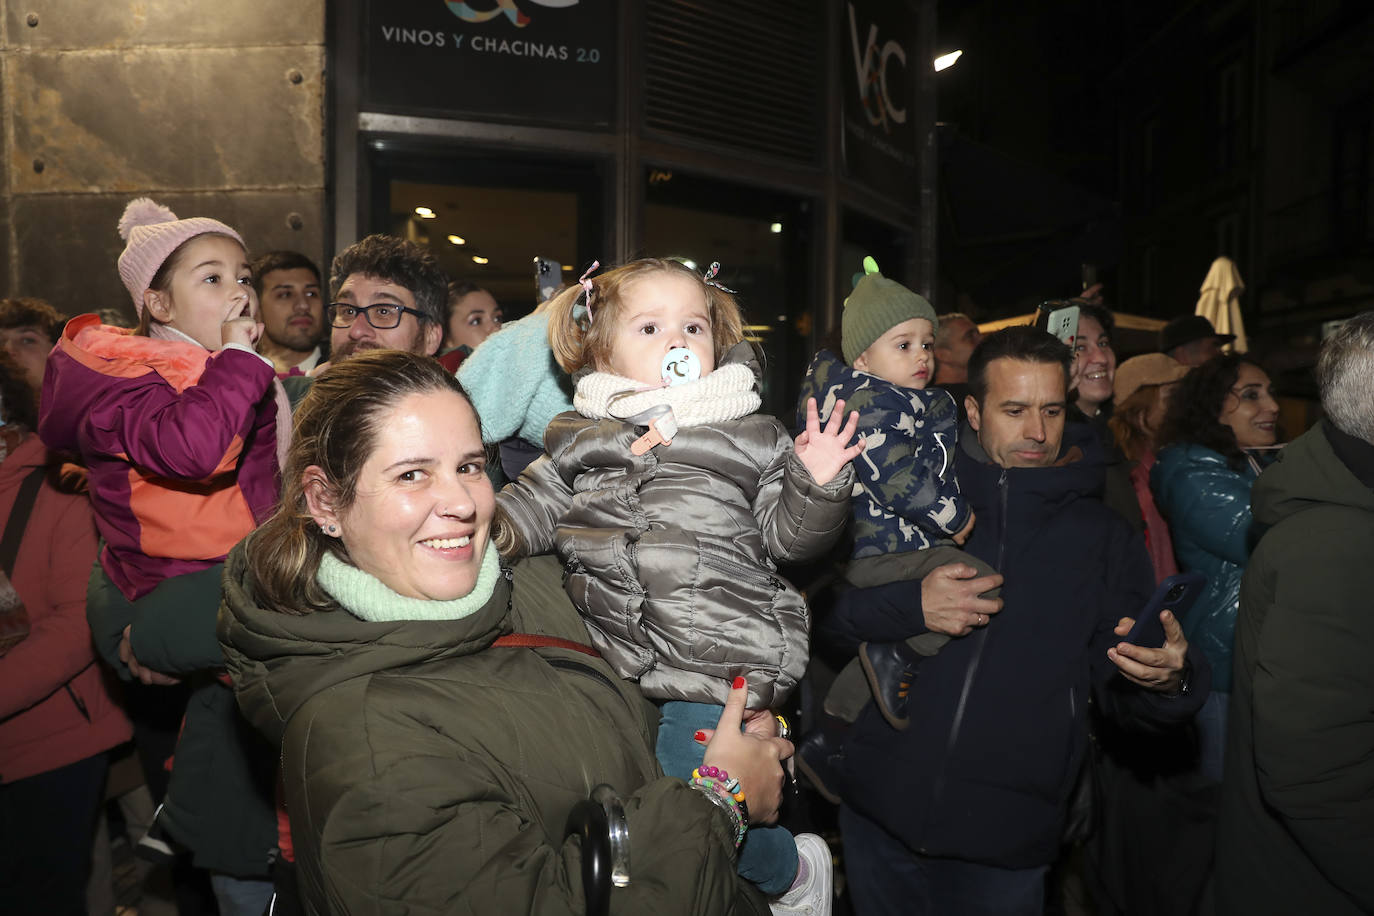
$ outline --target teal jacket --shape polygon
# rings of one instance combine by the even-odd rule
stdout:
[[[1249,464],[1240,472],[1233,470],[1220,453],[1199,445],[1182,443],[1161,449],[1149,480],[1159,509],[1168,522],[1180,570],[1207,575],[1207,587],[1182,622],[1188,641],[1202,649],[1213,670],[1213,690],[1230,693],[1233,642],[1241,581],[1253,542],[1250,491],[1258,472]]]

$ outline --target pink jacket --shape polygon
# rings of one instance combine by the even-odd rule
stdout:
[[[90,503],[84,496],[59,493],[47,481],[41,487],[17,555],[12,582],[30,617],[30,635],[0,658],[0,782],[9,783],[73,763],[130,739],[130,724],[107,686],[107,674],[97,662],[85,613],[87,583],[98,548]],[[37,436],[30,434],[0,464],[0,525],[8,517],[21,483],[35,467],[44,465],[49,455]]]

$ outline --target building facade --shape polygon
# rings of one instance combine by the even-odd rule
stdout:
[[[752,332],[769,356],[768,406],[783,413],[815,341],[834,321],[864,254],[874,254],[887,274],[928,291],[935,275],[933,45],[935,4],[926,0],[487,0],[343,0],[277,4],[244,0],[223,16],[163,0],[99,4],[0,1],[5,156],[0,157],[0,291],[45,297],[66,312],[125,303],[114,267],[121,244],[113,228],[125,200],[146,193],[185,215],[213,215],[240,229],[254,251],[290,247],[327,262],[331,254],[369,232],[398,232],[431,247],[451,274],[489,288],[512,317],[534,306],[534,259],[556,263],[562,279],[573,279],[595,259],[606,265],[644,254],[680,256],[705,267],[719,260],[723,282],[738,291]]]
[[[1248,0],[1221,4],[1178,3],[1175,16],[1132,50],[1114,79],[1120,103],[1120,164],[1124,230],[1121,301],[1129,309],[1166,317],[1191,311],[1210,260],[1224,255],[1237,261],[1247,286],[1242,305],[1253,349],[1273,355],[1278,372],[1291,371],[1294,383],[1302,388],[1326,323],[1374,307],[1374,137],[1371,133],[1374,93],[1374,7],[1356,0]]]

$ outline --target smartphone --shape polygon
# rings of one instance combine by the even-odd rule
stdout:
[[[541,304],[551,298],[564,284],[562,277],[562,266],[559,262],[536,255],[534,262],[535,281],[537,294],[536,305]]]
[[[1162,647],[1166,640],[1163,625],[1159,618],[1163,610],[1170,610],[1179,620],[1186,614],[1206,586],[1208,577],[1200,573],[1190,572],[1168,577],[1158,587],[1136,619],[1134,625],[1123,641],[1139,646],[1153,648]]]
[[[1076,340],[1080,308],[1075,305],[1051,308],[1052,303],[1043,303],[1037,308],[1035,326],[1046,331],[1061,341],[1072,350]]]

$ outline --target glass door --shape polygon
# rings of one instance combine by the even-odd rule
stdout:
[[[509,151],[455,153],[449,149],[395,151],[379,140],[372,149],[370,231],[400,235],[430,248],[452,280],[467,281],[492,293],[508,322],[529,313],[538,302],[533,262],[537,256],[560,263],[563,281],[573,281],[582,267],[608,250],[604,170],[602,162],[518,155]]]

